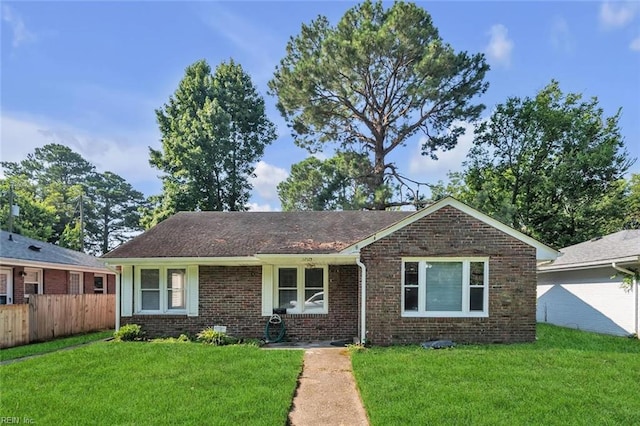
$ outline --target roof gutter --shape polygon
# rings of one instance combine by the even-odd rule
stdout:
[[[639,330],[639,291],[638,286],[637,273],[628,269],[617,266],[615,262],[611,262],[611,267],[627,275],[631,275],[632,279],[632,286],[634,293],[635,304],[634,315],[634,329],[636,338],[640,339]]]
[[[25,260],[12,258],[0,257],[0,265],[33,268],[64,270],[83,272],[104,273],[108,273],[112,270],[106,266],[88,266],[68,263],[51,263],[49,262]]]
[[[555,265],[550,262],[538,262],[537,269],[537,273],[542,273],[562,271],[569,271],[595,268],[608,267],[612,265],[612,263],[619,264],[627,264],[632,265],[640,263],[640,256],[631,256],[612,259],[605,259],[587,262],[572,263],[561,265]]]
[[[365,264],[361,262],[359,252],[356,260],[356,264],[360,267],[361,275],[361,301],[360,324],[360,330],[359,343],[363,345],[366,341],[366,282],[366,268]]]

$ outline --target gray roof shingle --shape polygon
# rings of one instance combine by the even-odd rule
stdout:
[[[68,249],[52,244],[44,242],[5,231],[0,231],[0,258],[7,262],[13,260],[25,262],[31,262],[55,264],[70,265],[87,268],[107,270],[103,262],[91,255]]]
[[[612,262],[621,259],[640,256],[640,230],[624,230],[574,245],[566,247],[560,250],[561,254],[554,262],[544,267],[555,268],[568,267],[572,265]]]
[[[156,258],[179,257],[242,257],[260,254],[326,254],[337,253],[343,249],[405,218],[415,212],[399,211],[307,211],[303,212],[180,212],[103,256],[103,258]]]

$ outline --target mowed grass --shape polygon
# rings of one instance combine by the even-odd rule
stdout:
[[[30,418],[37,424],[110,424],[163,425],[167,424],[222,425],[285,425],[302,365],[303,351],[267,351],[251,346],[236,346],[216,347],[193,343],[132,343],[101,342],[67,351],[62,351],[0,367],[1,384],[0,417]]]
[[[425,350],[418,346],[408,347],[375,348],[352,354],[353,368],[362,397],[372,425],[413,425],[436,424],[461,425],[522,425],[526,424],[563,425],[601,424],[622,425],[640,424],[640,344],[638,340],[600,335],[546,325],[538,325],[538,342],[528,344],[463,346],[445,350]]]
[[[0,361],[4,361],[29,356],[43,354],[65,348],[105,339],[113,336],[113,330],[108,331],[103,331],[61,338],[46,342],[29,344],[0,350]]]

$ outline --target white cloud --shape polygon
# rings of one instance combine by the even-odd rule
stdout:
[[[251,179],[254,191],[261,197],[263,201],[279,201],[277,193],[277,185],[288,177],[288,172],[284,169],[269,164],[263,161],[259,161],[256,167],[255,172],[256,177]]]
[[[11,29],[13,37],[12,42],[13,47],[16,48],[25,43],[34,42],[36,39],[36,34],[27,29],[25,24],[21,17],[13,9],[6,5],[2,5],[2,21],[6,22]]]
[[[266,212],[276,210],[269,204],[261,204],[253,202],[252,203],[248,203],[248,210],[251,211],[261,211]]]
[[[571,52],[573,49],[573,40],[572,35],[567,22],[564,18],[557,16],[553,20],[551,29],[550,34],[550,40],[552,45],[556,50],[564,52]]]
[[[420,139],[410,154],[409,167],[410,177],[420,182],[431,184],[435,184],[439,180],[447,181],[449,172],[461,171],[463,162],[473,144],[474,132],[474,125],[469,123],[455,122],[455,126],[462,125],[465,129],[465,134],[460,137],[455,148],[449,151],[437,153],[438,160],[433,160],[428,156],[422,155],[422,146],[425,141],[424,137]]]
[[[637,37],[630,42],[629,48],[634,51],[640,51],[640,36]]]
[[[148,145],[155,145],[156,140],[155,135],[131,133],[124,137],[96,134],[62,123],[42,118],[8,116],[4,112],[0,118],[1,127],[0,131],[1,139],[0,144],[2,160],[16,162],[25,159],[27,154],[32,153],[37,148],[52,143],[58,143],[69,147],[95,166],[99,172],[110,171],[123,177],[136,189],[148,195],[159,192],[161,185],[160,181],[157,177],[158,172],[148,164]]]
[[[508,30],[503,24],[497,24],[492,26],[489,32],[490,36],[489,42],[485,49],[485,51],[489,59],[499,65],[510,67],[511,55],[514,45],[513,41],[508,36]]]
[[[636,13],[640,10],[640,3],[632,2],[613,2],[605,1],[601,6],[599,16],[600,23],[605,28],[620,28],[625,26],[631,22],[635,17]]]

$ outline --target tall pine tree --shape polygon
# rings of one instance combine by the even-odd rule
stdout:
[[[287,46],[287,54],[281,61],[269,85],[271,92],[277,96],[279,109],[291,128],[296,144],[313,152],[338,144],[343,152],[368,153],[370,161],[369,179],[372,183],[369,208],[382,209],[396,205],[391,198],[395,183],[401,191],[408,190],[415,202],[419,194],[390,158],[390,154],[417,134],[423,137],[422,153],[436,159],[436,151],[453,149],[465,128],[455,121],[472,121],[478,118],[483,106],[474,102],[488,87],[484,77],[488,67],[482,54],[469,55],[465,52],[457,52],[442,40],[428,12],[414,3],[396,2],[386,9],[380,1],[366,1],[348,10],[335,27],[330,25],[328,19],[322,16],[302,27],[300,34],[290,40]]]

